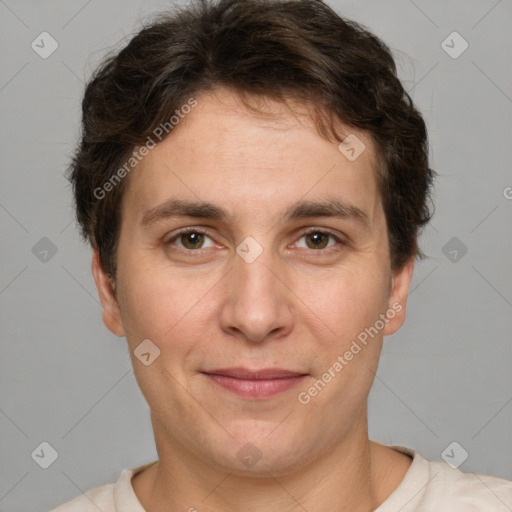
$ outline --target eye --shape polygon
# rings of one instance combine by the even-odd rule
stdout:
[[[200,228],[185,228],[172,236],[165,241],[165,245],[186,252],[199,252],[203,249],[211,248],[216,246],[214,241],[206,233],[206,231]],[[343,244],[342,240],[329,231],[312,228],[303,234],[294,245],[299,248],[313,251],[328,252],[333,246]],[[306,242],[300,243],[301,239]]]
[[[190,251],[212,247],[215,245],[211,238],[202,230],[197,228],[191,228],[186,230],[183,230],[172,237],[165,242],[165,245],[175,245],[181,249]],[[210,244],[205,246],[205,240],[209,240]]]
[[[299,242],[296,243],[297,247],[309,249],[314,250],[329,249],[337,243],[341,243],[341,240],[331,233],[332,232],[316,229],[311,229],[305,233],[301,236],[300,240],[305,239],[305,246],[300,247]]]

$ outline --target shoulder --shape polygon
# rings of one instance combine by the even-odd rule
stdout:
[[[489,475],[467,472],[451,467],[443,461],[428,461],[431,478],[429,493],[429,499],[435,504],[445,507],[452,506],[465,511],[508,512],[512,509],[512,481]]]
[[[115,484],[113,483],[103,485],[93,488],[86,492],[66,502],[51,510],[50,512],[98,512],[98,509],[104,512],[115,512],[114,492]]]
[[[405,512],[414,512],[435,510],[437,512],[512,512],[512,481],[489,475],[467,472],[454,467],[443,461],[427,459],[417,452],[411,449],[396,445],[391,447],[412,457],[413,461],[403,481],[389,499],[384,507],[378,509],[379,512],[388,512],[387,506],[400,505],[399,509]]]
[[[134,475],[152,465],[158,461],[153,461],[134,468],[127,468],[123,469],[118,479],[115,483],[110,483],[93,488],[66,502],[51,510],[50,512],[99,512],[123,512],[127,510],[131,512],[145,512],[137,497],[132,486],[131,480]]]

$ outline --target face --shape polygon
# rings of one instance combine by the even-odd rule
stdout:
[[[197,104],[168,137],[149,152],[129,177],[122,205],[122,223],[118,247],[115,295],[94,253],[93,271],[104,308],[104,322],[115,334],[127,337],[136,379],[150,407],[159,453],[167,446],[179,446],[194,457],[231,471],[282,474],[309,463],[322,454],[332,452],[366,428],[366,401],[376,372],[383,336],[395,332],[403,323],[412,263],[392,273],[385,217],[375,178],[376,156],[370,137],[345,127],[344,134],[355,134],[366,148],[355,160],[318,134],[304,107],[295,104],[295,116],[284,105],[267,100],[265,107],[276,115],[270,119],[248,112],[234,93],[220,89],[196,97]]]

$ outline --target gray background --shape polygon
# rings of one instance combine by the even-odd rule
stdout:
[[[0,221],[2,232],[0,284],[1,325],[0,410],[0,511],[44,511],[92,487],[116,480],[121,470],[156,459],[148,408],[135,382],[125,342],[111,335],[102,324],[101,312],[90,270],[90,250],[80,241],[73,220],[70,191],[63,174],[78,133],[83,82],[107,49],[132,33],[144,16],[169,4],[163,1],[28,1],[0,0],[1,69],[0,73],[1,155]],[[338,12],[365,24],[394,48],[402,79],[425,116],[430,131],[432,165],[440,174],[436,189],[436,215],[420,241],[429,258],[416,266],[405,327],[386,342],[379,370],[370,398],[370,436],[380,442],[412,447],[434,460],[455,440],[470,454],[460,469],[512,479],[512,343],[512,267],[511,198],[512,70],[511,48],[512,4],[511,0],[451,1],[330,1]],[[446,53],[440,43],[455,30],[470,44],[467,50],[455,60]],[[31,47],[31,42],[45,30],[60,44],[52,55],[44,60]],[[59,457],[48,469],[42,469],[30,455],[44,440],[54,447]],[[38,243],[43,236],[51,240],[58,252],[44,255]],[[447,42],[458,51],[460,41]]]

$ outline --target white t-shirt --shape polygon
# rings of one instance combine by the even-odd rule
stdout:
[[[454,469],[444,462],[427,460],[416,451],[400,446],[389,446],[414,458],[403,480],[391,495],[373,512],[512,512],[512,481],[491,476],[464,472],[459,469]],[[123,469],[117,482],[96,487],[57,507],[50,512],[126,512],[146,512],[140,503],[130,482],[133,475],[154,463],[152,462],[134,469]]]

